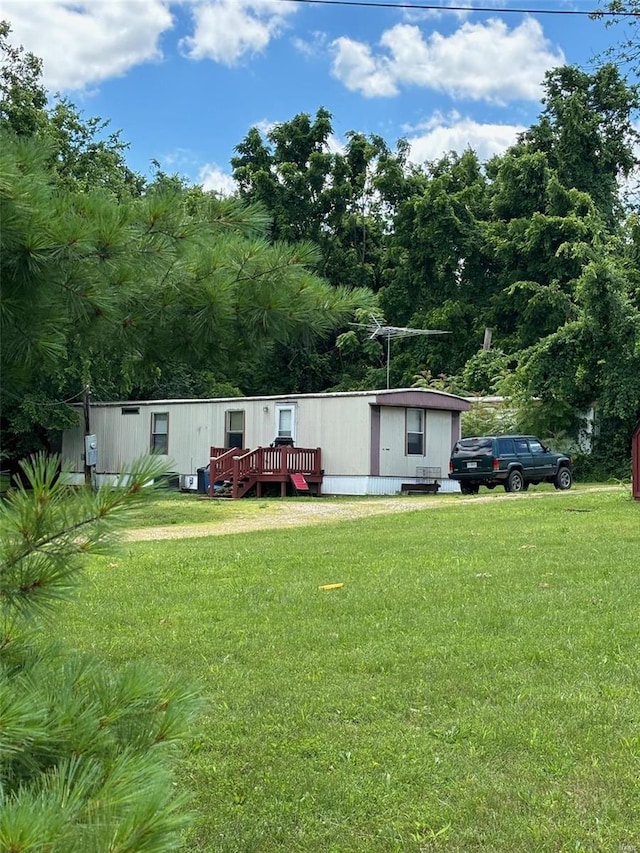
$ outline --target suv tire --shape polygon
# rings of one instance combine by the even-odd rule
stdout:
[[[513,469],[509,474],[505,484],[505,491],[510,492],[520,492],[524,490],[525,484],[523,473],[518,469]]]
[[[571,488],[572,482],[572,475],[570,469],[563,465],[558,471],[554,480],[554,485],[557,490],[567,490]]]
[[[467,495],[478,494],[479,490],[479,485],[473,484],[461,483],[461,494]]]

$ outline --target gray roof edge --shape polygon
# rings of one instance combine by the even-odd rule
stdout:
[[[92,401],[91,407],[122,407],[176,405],[223,403],[238,403],[242,401],[294,401],[302,399],[323,399],[365,397],[400,396],[408,393],[436,395],[445,399],[460,401],[465,398],[445,392],[431,389],[417,388],[382,389],[381,390],[359,391],[324,392],[297,394],[260,395],[252,396],[201,398],[184,398],[148,400]],[[73,404],[77,406],[83,404]]]

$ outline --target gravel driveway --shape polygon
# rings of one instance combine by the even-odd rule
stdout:
[[[351,520],[369,516],[459,506],[462,501],[473,503],[500,500],[529,500],[544,496],[556,496],[559,500],[570,496],[575,497],[597,491],[621,489],[619,486],[604,486],[594,489],[551,492],[547,491],[512,494],[489,494],[465,497],[458,496],[410,497],[393,496],[367,500],[335,501],[328,499],[309,499],[302,501],[274,501],[265,514],[248,517],[238,517],[225,520],[216,519],[204,524],[139,528],[127,531],[122,538],[128,541],[143,541],[225,535],[250,531],[311,525],[346,520]]]

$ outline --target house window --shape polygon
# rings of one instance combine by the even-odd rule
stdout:
[[[151,413],[151,452],[155,454],[164,455],[168,455],[168,413]]]
[[[295,405],[276,405],[276,442],[280,444],[293,444],[295,437]]]
[[[407,436],[406,441],[407,455],[424,455],[424,411],[421,409],[407,409],[406,416],[406,430]]]
[[[121,407],[121,415],[138,415],[140,411],[140,407]]]
[[[244,448],[245,419],[245,412],[242,410],[230,410],[225,413],[225,448]]]

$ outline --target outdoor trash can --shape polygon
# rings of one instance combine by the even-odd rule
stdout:
[[[198,492],[202,494],[208,494],[209,490],[209,467],[205,466],[197,469],[197,476]]]

